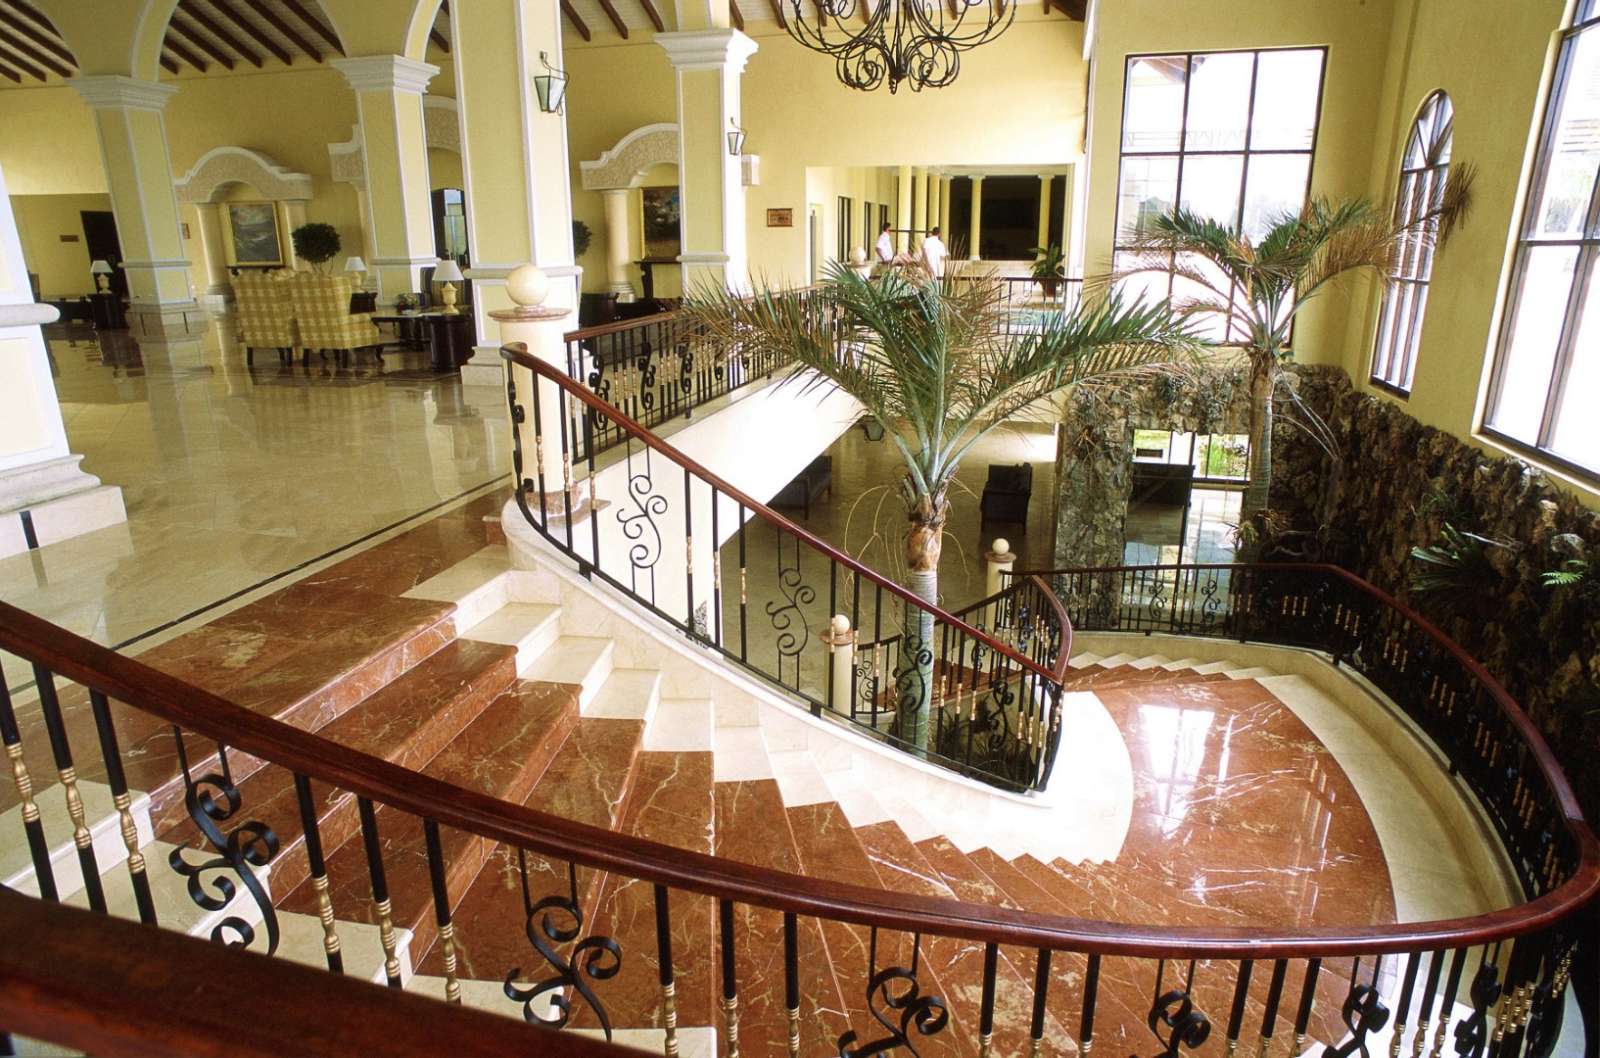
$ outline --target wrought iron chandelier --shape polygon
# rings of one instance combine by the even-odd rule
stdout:
[[[867,92],[887,83],[891,94],[904,82],[914,91],[949,86],[959,74],[961,53],[993,41],[1011,25],[1019,0],[816,0],[808,15],[804,0],[784,0],[793,12],[785,24],[790,35],[802,45],[835,58],[837,76],[846,86]],[[969,14],[977,24],[968,26]]]

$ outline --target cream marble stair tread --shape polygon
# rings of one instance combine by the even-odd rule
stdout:
[[[894,816],[872,792],[866,785],[859,774],[850,770],[822,772],[823,779],[836,802],[852,827],[859,828],[883,822],[894,821]]]
[[[34,797],[49,848],[51,871],[59,896],[64,899],[83,888],[83,879],[63,785],[54,784],[35,791]],[[110,788],[102,783],[79,780],[77,786],[92,839],[96,863],[102,876],[126,863],[127,850],[121,834],[120,816],[115,807]],[[5,835],[5,843],[0,848],[0,883],[33,896],[40,892],[22,819],[22,806],[18,804],[0,814],[0,834]],[[149,797],[141,792],[130,792],[130,809],[137,827],[141,849],[153,840]]]
[[[1203,659],[1192,657],[1187,657],[1165,663],[1162,667],[1170,671],[1178,671],[1195,668],[1195,667],[1205,663]]]
[[[1104,668],[1112,668],[1127,665],[1136,660],[1137,656],[1129,653],[1118,653],[1113,655],[1097,659],[1094,664]]]
[[[1160,654],[1153,654],[1137,658],[1127,663],[1129,667],[1141,670],[1162,667],[1172,659]]]
[[[802,749],[767,753],[784,807],[797,807],[835,801],[834,796],[823,774],[817,766],[810,751]]]
[[[142,849],[158,926],[163,928],[209,939],[213,929],[225,918],[236,917],[255,927],[256,936],[252,949],[264,950],[267,935],[260,925],[264,915],[249,891],[230,870],[207,871],[204,876],[207,895],[217,896],[214,879],[226,878],[235,885],[233,897],[220,909],[208,910],[195,903],[188,891],[188,879],[171,868],[169,857],[177,846],[163,841],[151,841]],[[101,875],[108,913],[116,917],[138,922],[139,913],[131,877],[125,866]],[[271,896],[270,878],[271,864],[251,868],[270,902]],[[196,864],[215,858],[217,854],[208,848],[204,850],[187,849],[185,862]],[[65,902],[81,908],[89,908],[87,892],[81,889]]]
[[[1069,667],[1077,669],[1085,668],[1099,661],[1102,656],[1091,652],[1083,652],[1073,656],[1069,660]]]
[[[581,712],[591,703],[613,668],[614,641],[608,638],[570,635],[563,634],[532,664],[522,678],[542,682],[573,684],[580,686],[579,703]]]
[[[942,829],[934,825],[905,797],[898,790],[888,789],[872,790],[868,790],[877,798],[910,841],[915,844],[943,834]]]
[[[1279,674],[1276,670],[1262,666],[1254,666],[1229,669],[1224,669],[1223,674],[1233,680],[1250,679],[1274,676]]]
[[[1193,666],[1192,671],[1197,674],[1204,675],[1216,673],[1223,673],[1231,667],[1237,667],[1237,663],[1230,661],[1217,661]]]
[[[335,926],[339,940],[344,973],[377,984],[385,984],[387,980],[385,959],[379,926],[337,919]],[[279,911],[277,915],[280,934],[280,943],[275,955],[309,967],[327,969],[323,924],[315,915]],[[400,963],[402,987],[406,987],[412,976],[411,944],[413,932],[402,927],[395,930],[396,955]]]
[[[519,676],[526,674],[533,665],[559,638],[561,609],[557,606],[514,602],[508,602],[462,632],[458,638],[514,647],[517,652],[517,669]]]
[[[487,546],[405,592],[402,597],[452,603],[456,606],[457,628],[465,628],[477,624],[510,601],[509,593],[511,579],[508,575],[511,565],[509,552],[504,544]]]
[[[609,719],[629,719],[645,721],[647,729],[659,702],[662,676],[659,670],[614,668],[587,705],[580,704],[580,716]]]
[[[671,752],[710,752],[714,750],[714,704],[710,698],[661,698],[646,726],[641,748],[646,751]]]
[[[760,726],[717,726],[713,728],[714,770],[714,781],[719,783],[757,780],[774,778],[774,773]]]

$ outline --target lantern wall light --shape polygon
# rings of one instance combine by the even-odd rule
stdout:
[[[549,63],[547,53],[541,52],[539,58],[546,72],[533,77],[534,85],[540,110],[545,113],[564,113],[564,99],[568,83],[568,78],[564,71],[554,67]]]

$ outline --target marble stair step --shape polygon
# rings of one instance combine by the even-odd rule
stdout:
[[[1101,655],[1090,652],[1083,652],[1073,656],[1069,660],[1069,667],[1076,669],[1086,668],[1091,665],[1100,660]]]
[[[1171,671],[1190,669],[1194,667],[1205,663],[1203,659],[1191,657],[1186,657],[1165,663],[1163,667]]]
[[[342,746],[409,768],[422,768],[475,721],[514,680],[514,655],[508,647],[457,639],[319,730],[319,734]],[[281,844],[273,863],[279,874],[281,893],[290,893],[310,876],[298,797],[290,771],[268,766],[238,784],[242,814],[271,825]],[[345,843],[357,832],[359,822],[355,796],[326,783],[312,782],[319,830],[325,854]],[[186,820],[162,835],[168,840],[192,845],[199,840],[193,823]]]
[[[875,795],[910,840],[918,844],[925,840],[942,834],[942,830],[932,822],[898,790],[888,787],[872,790]]]
[[[141,850],[146,860],[146,875],[158,924],[163,928],[207,939],[227,919],[238,919],[255,929],[251,950],[266,951],[266,930],[259,928],[266,914],[248,888],[230,870],[208,871],[203,875],[203,886],[208,898],[221,896],[215,879],[228,878],[235,890],[224,906],[210,910],[197,904],[188,891],[189,878],[175,871],[169,858],[180,847],[157,839]],[[102,874],[101,879],[108,914],[131,921],[140,920],[133,882],[125,866]],[[271,903],[272,864],[250,868],[266,899]],[[192,866],[216,859],[216,851],[185,850],[184,862]],[[64,902],[80,908],[90,907],[86,890],[81,889]],[[231,927],[225,934],[230,940],[240,937]]]
[[[559,638],[561,610],[558,606],[513,602],[508,602],[493,611],[482,620],[470,626],[461,635],[462,639],[505,645],[515,648],[518,674],[529,672],[536,660]]]
[[[768,753],[785,808],[834,802],[834,794],[808,749]]]
[[[478,624],[511,601],[509,590],[511,579],[508,574],[511,564],[508,549],[503,545],[490,545],[404,592],[404,597],[452,603],[456,608],[457,628],[469,628]]]
[[[735,960],[739,1010],[741,1054],[771,1058],[787,1055],[788,1020],[784,1004],[784,961],[783,916],[776,911],[738,903],[734,908]],[[801,863],[775,779],[715,783],[715,854],[719,857],[790,873],[802,873]],[[847,1029],[844,1002],[825,953],[823,932],[815,918],[801,916],[797,921],[801,1054],[838,1053],[838,1039]]]
[[[1276,670],[1263,666],[1250,666],[1223,670],[1223,674],[1229,678],[1236,680],[1261,678],[1279,675]]]
[[[743,726],[729,727],[720,725],[713,728],[712,733],[714,752],[715,782],[753,781],[773,778],[774,773],[762,731],[759,726]]]
[[[1115,668],[1128,665],[1137,659],[1138,655],[1130,653],[1117,653],[1099,659],[1093,663],[1102,668]]]
[[[50,873],[59,896],[64,899],[83,888],[83,875],[63,785],[54,784],[35,789],[34,799],[49,849]],[[77,786],[100,875],[112,872],[126,864],[128,851],[121,832],[121,818],[109,787],[99,782],[79,781]],[[34,896],[40,891],[22,818],[21,804],[0,813],[0,833],[5,841],[0,846],[0,884]],[[131,792],[129,806],[141,849],[153,840],[149,797],[141,792]]]
[[[582,713],[585,717],[634,720],[642,721],[648,728],[659,703],[662,675],[659,670],[643,669],[613,669]]]
[[[575,685],[579,687],[579,709],[587,709],[612,671],[615,643],[609,638],[563,634],[524,672],[524,678],[541,682]]]
[[[852,827],[859,829],[893,820],[892,814],[874,794],[861,774],[852,769],[847,769],[821,773],[833,799],[840,807]]]
[[[714,748],[713,735],[714,704],[710,698],[661,698],[645,729],[642,748],[647,751],[666,752],[712,752]]]
[[[432,777],[505,800],[522,800],[542,777],[569,741],[577,720],[575,696],[571,688],[520,682],[504,693],[420,770]],[[422,821],[412,816],[380,806],[376,815],[395,925],[414,931],[413,953],[427,952],[437,934]],[[358,828],[340,845],[327,851],[327,869],[332,903],[338,919],[378,924],[363,840]],[[478,878],[494,843],[449,827],[440,828],[448,891],[455,907]],[[318,895],[309,879],[285,896],[278,906],[289,911],[315,914]]]
[[[381,943],[380,929],[376,926],[352,921],[335,921],[344,974],[381,985],[387,982],[386,954]],[[280,943],[275,955],[306,966],[322,969],[328,968],[324,929],[319,918],[313,915],[279,911],[277,917],[280,934]],[[412,932],[402,929],[396,931],[396,954],[400,964],[402,986],[406,985],[412,977]]]
[[[1161,666],[1172,660],[1166,656],[1159,654],[1152,654],[1139,657],[1128,663],[1133,669],[1148,669]]]
[[[620,972],[602,988],[605,1008],[614,1027],[659,1028],[665,1025],[665,999],[660,985],[654,886],[624,874],[608,872],[601,883],[597,909],[588,922],[587,934],[612,938],[624,952]],[[637,774],[616,830],[706,855],[714,853],[713,830],[714,802],[712,756],[709,752],[641,752],[635,764]],[[671,889],[666,897],[671,926],[676,1023],[684,1025],[712,1026],[717,1013],[716,904],[713,898]],[[598,1018],[584,1003],[576,1000],[572,1024],[578,1028],[599,1026]]]
[[[1200,675],[1205,675],[1217,673],[1223,673],[1230,668],[1237,668],[1237,663],[1226,661],[1217,661],[1194,666],[1191,671]]]

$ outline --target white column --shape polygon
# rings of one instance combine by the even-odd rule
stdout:
[[[914,185],[912,215],[912,228],[916,230],[912,240],[912,249],[917,250],[928,229],[928,174],[925,168],[915,168],[914,173]]]
[[[909,165],[901,165],[899,169],[897,185],[897,206],[895,226],[901,230],[897,237],[899,252],[909,252],[911,248],[911,237],[905,229],[912,227],[913,171]]]
[[[631,268],[630,238],[631,220],[630,202],[631,190],[627,188],[602,189],[606,229],[607,265],[607,290],[618,294],[621,302],[632,302],[635,296],[630,274]]]
[[[927,225],[930,230],[939,224],[941,177],[936,173],[930,172],[928,178],[928,194]]]
[[[970,228],[970,237],[969,260],[976,262],[981,259],[981,250],[982,188],[984,176],[971,177]]]
[[[34,304],[4,177],[0,172],[0,558],[127,521],[121,490],[79,469],[82,457],[70,452],[41,326],[58,318],[53,306]]]
[[[948,175],[942,175],[939,179],[939,223],[943,239],[948,243],[951,238],[950,224],[951,210],[950,198],[952,178]]]
[[[676,72],[678,116],[680,135],[681,261],[685,292],[692,291],[697,284],[720,284],[733,291],[749,288],[745,201],[740,158],[730,153],[727,134],[736,123],[742,126],[740,84],[745,63],[757,49],[757,43],[736,29],[715,28],[655,35],[655,40],[666,52]]]

